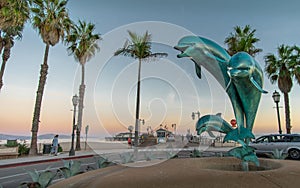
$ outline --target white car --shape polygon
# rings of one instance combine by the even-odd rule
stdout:
[[[300,159],[300,134],[272,134],[268,135],[265,135],[258,138],[254,141],[249,144],[249,146],[252,146],[255,150],[257,154],[272,154],[274,157],[275,155],[276,150],[281,152],[286,155],[292,159]]]

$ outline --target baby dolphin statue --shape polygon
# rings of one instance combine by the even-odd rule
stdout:
[[[227,134],[229,132],[233,129],[230,124],[221,118],[221,114],[218,114],[214,115],[207,115],[203,116],[197,121],[196,126],[196,130],[198,135],[206,131],[211,137],[215,137],[215,136],[212,132],[212,131],[219,132]]]

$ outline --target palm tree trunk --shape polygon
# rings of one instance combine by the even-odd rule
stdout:
[[[288,93],[284,93],[285,110],[286,122],[286,130],[287,134],[291,134],[291,127],[290,120],[291,122],[290,118],[290,114],[289,101],[289,97]]]
[[[138,136],[139,120],[140,104],[140,82],[141,66],[141,59],[139,59],[138,71],[138,75],[137,90],[136,108],[136,114],[135,131],[135,138],[134,143],[135,141],[135,147],[139,146],[138,145],[138,141],[139,135]]]
[[[33,117],[32,128],[31,133],[32,131],[31,143],[29,155],[37,155],[37,136],[39,125],[40,120],[40,115],[42,100],[44,89],[47,77],[48,72],[48,65],[47,63],[49,51],[49,44],[46,44],[46,47],[44,57],[44,61],[42,65],[41,66],[40,74],[39,83],[36,95],[36,99]]]
[[[5,47],[3,52],[2,59],[3,60],[2,63],[0,73],[0,91],[1,91],[3,84],[3,77],[5,69],[6,64],[8,60],[10,57],[10,55],[11,47]]]
[[[80,141],[80,137],[82,124],[83,114],[83,110],[84,106],[83,106],[85,90],[84,77],[85,79],[85,63],[81,63],[82,67],[82,77],[81,84],[79,88],[79,108],[77,121],[76,134],[76,149],[77,151],[81,150]]]
[[[0,32],[0,53],[1,55],[4,45],[4,41],[2,37],[1,36],[1,30]]]

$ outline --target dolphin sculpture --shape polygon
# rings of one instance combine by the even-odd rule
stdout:
[[[244,52],[238,53],[232,57],[220,46],[216,43],[208,39],[197,36],[186,36],[179,40],[178,44],[174,48],[182,52],[176,56],[179,58],[188,57],[195,63],[196,74],[201,80],[201,65],[210,72],[224,89],[228,95],[232,104],[236,120],[237,120],[238,129],[241,130],[241,127],[248,129],[251,134],[255,118],[261,96],[261,93],[267,93],[262,89],[263,83],[263,76],[262,71],[259,65],[251,56]],[[225,120],[219,122],[225,126]],[[214,117],[214,120],[218,120],[223,119]]]
[[[236,88],[243,107],[244,112],[246,121],[246,128],[252,131],[253,125],[260,100],[261,96],[261,93],[268,93],[262,89],[263,81],[263,76],[262,69],[252,56],[245,52],[239,52],[232,56],[229,62],[228,69],[228,73],[231,79]]]
[[[223,140],[223,142],[225,142],[231,140],[238,142],[243,146],[245,147],[246,145],[244,141],[244,139],[250,138],[254,138],[254,135],[247,129],[243,127],[240,127],[240,130],[232,128],[232,126],[227,122],[223,119],[222,119],[220,114],[215,114],[217,115],[207,115],[203,116],[197,121],[196,126],[196,130],[198,135],[206,131],[211,137],[215,137],[215,136],[212,131],[218,132],[226,134],[226,135]]]
[[[220,115],[206,115],[204,116],[203,116],[197,121],[196,126],[196,130],[198,135],[206,131],[211,137],[215,137],[215,136],[212,132],[212,131],[224,133],[226,134],[233,130],[232,126],[224,120],[222,119]]]

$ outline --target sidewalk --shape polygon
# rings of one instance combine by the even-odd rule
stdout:
[[[47,154],[35,156],[20,157],[15,159],[6,159],[0,160],[0,168],[5,168],[19,166],[33,164],[39,163],[56,161],[65,160],[75,159],[82,158],[91,157],[95,155],[96,153],[92,151],[86,151],[82,150],[84,151],[76,151],[76,152],[75,156],[69,156],[69,154],[68,152],[60,153],[56,156]]]

